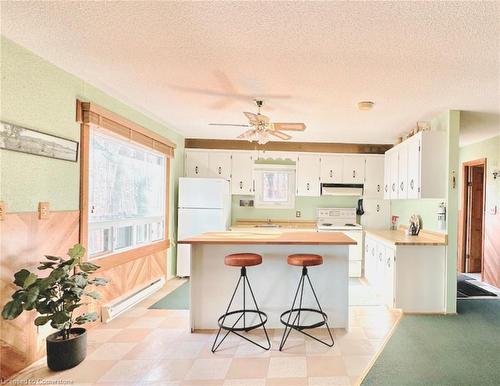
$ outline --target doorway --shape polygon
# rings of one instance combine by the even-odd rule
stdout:
[[[483,263],[484,223],[485,187],[486,158],[463,163],[463,183],[461,216],[462,230],[461,245],[459,257],[458,268],[459,272],[472,274],[482,281]]]

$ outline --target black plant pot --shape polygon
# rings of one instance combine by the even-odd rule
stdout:
[[[80,363],[85,359],[87,352],[87,334],[85,328],[72,328],[70,331],[71,337],[66,340],[62,340],[60,331],[50,335],[46,338],[47,358],[47,364],[50,369],[56,371],[64,370],[74,367]]]

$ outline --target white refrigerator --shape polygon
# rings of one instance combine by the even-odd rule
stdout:
[[[228,229],[230,225],[230,220],[231,198],[229,181],[217,178],[195,178],[181,177],[179,181],[178,206],[178,225],[177,238],[180,240],[206,232],[215,231],[224,231]],[[191,254],[191,245],[181,244],[177,244],[177,276],[182,277],[190,276]]]

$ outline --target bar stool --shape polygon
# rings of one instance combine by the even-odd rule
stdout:
[[[267,314],[259,310],[254,294],[247,276],[246,267],[258,265],[262,263],[262,256],[257,254],[249,253],[238,253],[225,256],[224,264],[228,266],[241,267],[240,276],[226,311],[218,320],[219,329],[212,347],[212,353],[216,351],[227,336],[231,332],[265,350],[270,350],[271,344],[265,326],[267,319]],[[243,331],[247,332],[262,326],[267,340],[267,346],[262,345],[241,334]],[[242,282],[243,290],[243,309],[230,311],[231,306],[240,285]],[[246,309],[246,288],[247,284],[254,304],[256,309]],[[257,315],[260,321],[250,325],[246,323],[247,314]],[[236,321],[230,325],[225,323],[227,317],[235,317]],[[217,341],[222,330],[227,331],[219,342]],[[237,326],[241,319],[243,321],[242,326]]]
[[[282,351],[287,339],[293,329],[329,347],[334,346],[334,341],[328,323],[328,318],[326,314],[322,309],[310,280],[307,267],[321,265],[323,262],[323,257],[316,254],[294,254],[288,256],[287,261],[289,265],[298,266],[302,266],[302,273],[291,308],[281,314],[280,319],[285,328],[280,345],[279,350]],[[303,308],[302,305],[305,281],[306,277],[314,296],[318,309],[310,308]],[[332,343],[323,341],[304,331],[305,330],[319,327],[325,324]],[[301,313],[311,313],[320,315],[322,319],[316,323],[304,324],[300,324]],[[295,306],[300,289],[300,295],[299,304],[296,309]],[[290,323],[293,313],[297,313],[296,314]]]

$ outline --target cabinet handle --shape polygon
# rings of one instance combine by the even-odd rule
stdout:
[[[255,191],[255,180],[253,180],[252,183],[252,189],[254,193]]]
[[[381,205],[377,204],[376,209],[377,212],[381,211],[380,210],[380,206]]]
[[[331,179],[332,177],[333,179],[333,172],[331,169],[329,173]]]
[[[310,184],[308,183],[306,183],[306,189],[309,190],[310,190]]]
[[[221,175],[222,171],[222,169],[219,165],[218,170],[218,174]]]
[[[387,260],[387,267],[390,268],[391,266],[391,260],[389,257]]]
[[[240,189],[244,188],[243,187],[243,182],[241,181],[240,180],[239,185]]]
[[[404,184],[405,183],[401,182],[400,187],[401,191],[405,190],[404,189]]]
[[[389,191],[388,190],[388,186],[389,185],[385,184],[385,192]]]
[[[392,186],[392,191],[395,192],[395,183],[393,183]]]
[[[353,170],[352,177],[355,178],[356,176],[356,170]]]
[[[380,192],[380,184],[377,184],[377,192]]]
[[[414,188],[414,181],[413,178],[410,182],[410,187],[412,191]]]
[[[199,169],[197,165],[195,168],[195,174],[198,174]]]

